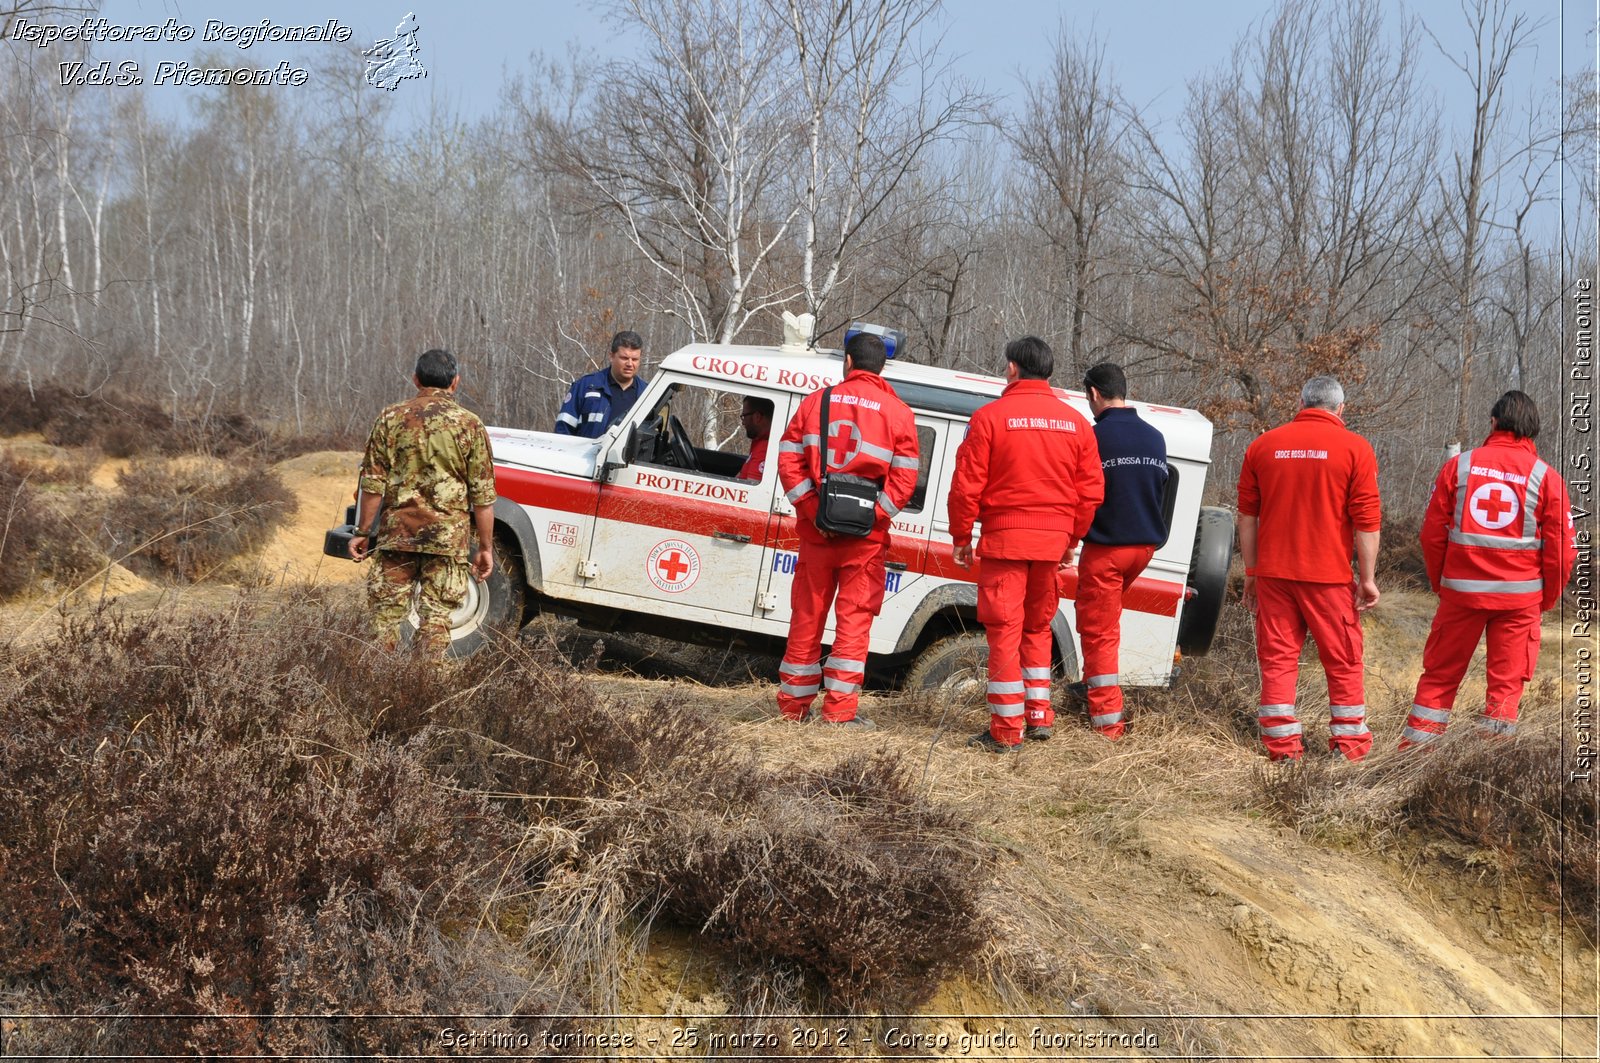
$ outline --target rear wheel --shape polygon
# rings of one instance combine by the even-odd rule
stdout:
[[[918,656],[906,676],[904,687],[907,691],[964,698],[982,698],[986,689],[988,649],[985,635],[979,631],[944,637],[929,645]]]
[[[1184,603],[1177,635],[1177,646],[1185,655],[1199,656],[1207,653],[1213,640],[1226,595],[1227,577],[1232,558],[1235,522],[1233,511],[1219,507],[1201,507],[1187,585],[1195,595]]]
[[[521,559],[504,538],[497,537],[493,571],[484,583],[469,579],[466,595],[462,603],[450,616],[451,643],[447,652],[452,659],[468,657],[496,637],[514,636],[524,620],[527,591]],[[417,616],[414,610],[403,623],[402,638],[408,645],[416,627]]]

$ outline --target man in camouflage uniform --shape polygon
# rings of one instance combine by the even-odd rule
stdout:
[[[448,351],[433,349],[419,356],[413,379],[419,393],[412,399],[387,407],[378,416],[367,443],[360,481],[362,500],[358,527],[369,528],[383,502],[375,543],[360,535],[351,542],[351,553],[358,561],[372,553],[376,561],[367,578],[376,640],[390,652],[398,647],[401,623],[408,614],[415,592],[419,623],[412,643],[415,653],[441,657],[450,645],[449,616],[465,600],[468,577],[484,582],[492,571],[494,475],[489,439],[482,421],[453,398],[461,380],[456,360]],[[469,512],[479,545],[469,561]]]

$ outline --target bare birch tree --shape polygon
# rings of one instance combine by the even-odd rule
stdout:
[[[1542,23],[1514,10],[1509,0],[1462,0],[1460,9],[1470,34],[1470,45],[1462,54],[1452,54],[1430,29],[1429,33],[1438,48],[1463,76],[1471,93],[1471,119],[1465,142],[1455,148],[1448,171],[1439,176],[1440,207],[1432,233],[1441,268],[1451,288],[1456,345],[1450,368],[1456,398],[1455,441],[1465,443],[1471,432],[1471,396],[1478,359],[1477,342],[1482,323],[1481,288],[1486,268],[1485,257],[1492,232],[1505,221],[1502,180],[1529,150],[1538,150],[1544,137],[1536,133],[1530,140],[1508,138],[1506,123],[1511,72],[1518,55],[1530,47]]]

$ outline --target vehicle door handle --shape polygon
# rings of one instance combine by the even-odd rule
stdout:
[[[738,543],[749,543],[753,540],[750,535],[726,532],[722,531],[715,531],[712,536],[713,538]]]
[[[897,571],[906,571],[908,567],[907,563],[903,562],[889,561],[884,564],[886,568]]]

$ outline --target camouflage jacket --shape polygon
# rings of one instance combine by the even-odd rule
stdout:
[[[444,389],[423,388],[415,398],[386,407],[375,421],[366,447],[360,482],[362,491],[383,497],[383,508],[375,546],[379,549],[467,557],[472,507],[492,505],[496,498],[490,442],[481,419],[465,409]]]

